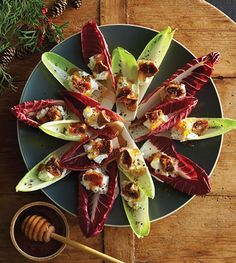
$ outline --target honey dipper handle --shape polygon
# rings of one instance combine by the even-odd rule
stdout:
[[[51,236],[51,238],[63,243],[64,243],[70,246],[80,250],[92,255],[96,256],[108,262],[119,263],[124,263],[124,262],[112,257],[101,252],[91,248],[78,242],[74,241],[62,236],[55,233],[52,233]]]

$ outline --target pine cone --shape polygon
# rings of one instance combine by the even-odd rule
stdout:
[[[21,46],[17,48],[16,51],[16,57],[21,59],[25,56],[31,53],[32,53],[32,49],[30,47],[26,46]]]
[[[73,6],[72,7],[77,9],[80,8],[81,4],[82,6],[82,0],[71,0],[71,3],[69,3]]]
[[[67,6],[67,0],[56,0],[53,7],[52,6],[51,11],[52,17],[57,17],[61,15],[63,13]]]
[[[0,67],[7,67],[9,64],[14,58],[16,53],[16,49],[12,47],[9,47],[11,48],[7,48],[1,55],[0,60]]]

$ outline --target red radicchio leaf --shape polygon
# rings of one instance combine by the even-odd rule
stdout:
[[[207,55],[197,58],[186,64],[181,68],[176,71],[172,76],[159,86],[150,93],[142,100],[141,104],[146,103],[159,89],[161,87],[166,84],[170,82],[177,82],[185,84],[186,90],[187,95],[192,95],[192,96],[204,86],[209,80],[214,68],[214,65],[219,61],[220,53],[218,52],[212,52]]]
[[[105,109],[106,115],[110,117],[111,122],[119,121],[124,122],[124,120],[116,113],[106,108],[101,106],[98,102],[89,97],[79,93],[71,92],[63,92],[62,94],[67,105],[69,109],[77,115],[81,120],[82,121],[84,121],[83,113],[84,107],[89,106],[94,107],[101,111]],[[111,137],[115,137],[118,132],[108,125],[106,125],[106,127],[102,129],[95,129],[91,127],[91,130],[98,135],[106,135]]]
[[[83,26],[81,33],[81,39],[82,51],[83,57],[87,65],[89,62],[89,58],[95,55],[99,54],[103,54],[103,62],[108,68],[114,84],[114,80],[112,72],[111,62],[111,58],[106,41],[102,33],[98,27],[95,21],[91,21],[89,22]]]
[[[186,118],[191,112],[196,105],[198,101],[195,97],[184,97],[182,98],[164,102],[156,107],[150,110],[150,112],[156,110],[162,110],[162,112],[166,115],[170,115],[168,121],[163,123],[154,130],[140,137],[135,139],[136,142],[139,142],[151,136],[152,135],[157,135],[157,134],[168,130],[174,126],[175,124],[184,118]],[[145,116],[144,116],[139,119],[133,122],[132,125],[135,128],[137,122],[137,125],[142,125],[142,123],[146,120]]]
[[[117,166],[115,161],[108,164],[106,168],[106,175],[109,175],[109,179],[108,190],[106,194],[101,194],[86,190],[84,186],[80,184],[81,179],[81,175],[79,176],[78,197],[78,215],[79,223],[81,230],[86,237],[91,237],[96,235],[100,233],[103,229],[105,221],[114,203],[117,184],[118,171]]]
[[[84,141],[83,142],[74,144],[67,152],[65,152],[61,158],[60,162],[62,167],[70,170],[77,171],[82,171],[90,169],[93,169],[97,167],[101,167],[105,166],[109,163],[116,159],[119,151],[119,149],[113,149],[109,156],[105,159],[99,164],[92,160],[90,160],[85,152],[83,145],[87,144],[90,140],[97,138],[100,138],[108,140],[112,139],[111,137],[107,136],[102,136],[96,137],[96,135],[93,137],[91,137]]]
[[[173,81],[177,78],[178,78],[178,82],[184,83],[186,88],[187,95],[193,95],[203,87],[209,80],[214,68],[214,65],[219,61],[220,53],[218,52],[212,52],[207,55],[194,59],[192,62],[188,63],[182,68],[177,70],[171,77],[171,78],[166,81],[167,83]]]
[[[209,178],[207,174],[204,170],[191,160],[184,156],[176,152],[173,145],[171,140],[167,138],[163,137],[154,137],[154,136],[150,138],[150,142],[157,147],[158,150],[178,160],[178,168],[187,175],[190,179],[184,178],[180,176],[174,177],[162,175],[154,171],[147,159],[146,158],[146,162],[150,171],[153,176],[158,178],[162,181],[170,185],[174,188],[189,195],[202,195],[210,192],[210,187]]]
[[[84,119],[82,114],[82,110],[81,109],[84,106],[81,104],[81,105],[78,105],[79,103],[77,104],[77,107],[74,106],[74,104],[71,102],[71,100],[69,100],[68,98],[64,96],[64,100],[69,110],[70,109],[71,112],[72,112],[79,117],[79,119],[82,121]],[[80,106],[82,107],[80,108]],[[80,109],[78,109],[79,107]]]
[[[29,125],[30,126],[37,127],[41,124],[34,119],[38,111],[44,108],[49,107],[56,105],[58,105],[65,106],[65,102],[62,100],[49,99],[45,100],[36,100],[22,103],[15,106],[11,108],[11,110],[12,114],[16,116],[17,119]]]
[[[111,118],[111,121],[120,121],[124,122],[124,121],[121,116],[114,112],[113,111],[101,106],[102,105],[90,97],[84,95],[80,93],[72,92],[66,91],[68,92],[63,92],[63,96],[73,103],[76,108],[77,108],[81,113],[86,106],[89,106],[94,107],[100,110],[105,110],[107,115]],[[82,112],[81,114],[82,117]],[[73,98],[75,99],[72,99]]]

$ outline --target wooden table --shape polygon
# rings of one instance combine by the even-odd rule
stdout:
[[[160,221],[152,223],[151,232],[148,238],[140,240],[134,237],[129,228],[119,228],[105,227],[104,232],[94,238],[87,239],[82,236],[76,218],[66,214],[70,225],[72,238],[116,257],[128,263],[185,262],[236,262],[236,197],[235,193],[236,181],[236,171],[235,167],[236,153],[236,146],[235,133],[231,132],[225,136],[221,154],[217,165],[211,177],[212,192],[204,197],[195,197],[191,202],[174,214]],[[84,23],[91,19],[96,19],[100,24],[121,23],[127,23],[141,25],[159,30],[168,25],[178,29],[175,38],[186,46],[197,56],[205,54],[213,50],[221,51],[221,59],[214,72],[214,79],[221,98],[225,117],[236,118],[236,27],[234,23],[212,6],[203,1],[197,0],[164,0],[160,1],[140,0],[99,0],[84,0],[82,7],[78,10],[69,9],[55,21],[61,23],[63,19],[70,22],[69,26],[65,31],[65,38],[79,31]],[[16,131],[16,121],[10,113],[11,106],[17,104],[26,81],[33,68],[40,59],[40,55],[32,55],[22,60],[15,60],[10,67],[11,73],[15,75],[15,83],[19,88],[17,93],[4,92],[0,99],[0,118],[1,122],[0,137],[0,212],[0,262],[22,263],[27,261],[16,251],[11,243],[9,235],[9,225],[12,217],[18,208],[27,203],[38,200],[44,200],[50,202],[40,191],[32,193],[15,193],[15,186],[26,171],[18,146]],[[51,261],[57,263],[100,263],[101,261],[68,247],[59,257]],[[44,1],[48,4],[54,1]]]

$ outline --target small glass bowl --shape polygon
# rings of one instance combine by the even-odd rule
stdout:
[[[47,243],[39,242],[32,241],[27,238],[21,230],[21,225],[24,219],[29,215],[34,215],[32,214],[40,215],[48,219],[55,228],[56,233],[69,238],[69,226],[66,218],[62,212],[55,206],[49,203],[43,202],[32,202],[20,208],[15,214],[11,222],[10,229],[10,234],[12,242],[18,252],[28,259],[36,261],[46,261],[54,258],[60,254],[64,249],[66,245],[59,242],[55,240],[51,240],[51,241]]]

